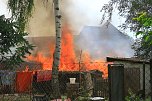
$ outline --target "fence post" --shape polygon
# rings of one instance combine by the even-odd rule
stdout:
[[[151,87],[150,85],[151,89],[151,94],[150,92],[151,96],[151,101],[152,101],[152,59],[150,59],[150,83]]]
[[[124,94],[124,66],[120,64],[111,64],[109,65],[108,66],[108,72],[109,76],[108,74],[109,86],[109,101],[125,101]]]
[[[143,99],[145,99],[145,61],[143,64]]]
[[[112,65],[108,64],[108,80],[109,86],[108,84],[109,88],[109,101],[113,100],[111,98],[111,66]]]

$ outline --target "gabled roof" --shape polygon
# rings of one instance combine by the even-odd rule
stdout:
[[[108,56],[118,56],[129,57],[133,56],[134,51],[131,48],[132,43],[133,45],[133,39],[129,37],[129,36],[122,33],[115,27],[110,23],[107,28],[107,23],[106,23],[102,26],[86,26],[84,27],[79,35],[74,35],[75,50],[77,55],[78,55],[80,49],[84,50],[82,51],[87,50],[91,55],[91,57],[100,58],[105,58]],[[28,40],[36,46],[34,52],[32,53],[35,53],[39,51],[44,52],[44,54],[49,56],[50,50],[49,48],[55,46],[51,46],[55,44],[55,36],[47,36],[45,37],[29,37]],[[75,47],[77,46],[78,48]]]
[[[77,41],[77,47],[78,45],[80,49],[84,50],[88,50],[91,54],[92,56],[97,57],[99,56],[102,57],[106,58],[108,56],[120,56],[129,57],[133,56],[134,52],[132,48],[131,50],[131,47],[133,43],[133,39],[127,35],[126,35],[121,32],[115,27],[110,23],[109,24],[107,27],[107,23],[106,23],[102,26],[85,26],[80,33],[80,34]]]
[[[130,41],[133,42],[133,39],[127,35],[118,30],[117,28],[110,23],[108,23],[110,24],[106,23],[101,26],[85,26],[81,32],[80,33],[79,37],[90,36],[95,36],[90,38],[94,39],[96,42],[99,38],[100,40],[103,39],[111,39],[108,41],[113,40],[115,40],[118,36],[118,38],[122,38]]]

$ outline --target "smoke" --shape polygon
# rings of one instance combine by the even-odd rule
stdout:
[[[61,5],[62,23],[63,27],[65,23],[66,23],[74,35],[80,35],[76,40],[76,45],[81,49],[84,51],[88,51],[94,59],[102,58],[102,59],[106,57],[107,56],[114,56],[129,57],[133,56],[133,50],[131,49],[131,45],[133,42],[130,38],[125,36],[120,32],[113,26],[109,27],[108,29],[104,27],[101,27],[100,22],[102,15],[100,11],[103,5],[104,4],[108,2],[110,0],[60,0],[61,2],[60,7]],[[55,31],[53,3],[52,0],[48,0],[48,3],[44,2],[42,1],[44,0],[35,0],[35,8],[33,12],[33,16],[30,20],[29,25],[27,29],[30,34],[30,36],[53,36],[55,35]],[[91,27],[83,27],[89,25],[93,26]],[[116,22],[116,17],[115,20]],[[117,23],[118,25],[118,20]]]
[[[69,24],[70,28],[73,32],[73,34],[79,34],[79,33],[85,25],[99,25],[100,23],[101,17],[102,15],[100,11],[103,5],[104,4],[108,2],[108,0],[70,0],[60,0],[61,13],[63,18],[62,19],[62,25],[64,25],[64,23]],[[30,36],[50,36],[55,35],[54,15],[53,3],[52,1],[54,0],[36,0],[34,1],[35,5],[32,17],[27,28],[27,30],[30,34]]]
[[[62,4],[61,6],[62,12],[64,16],[64,20],[71,26],[71,30],[72,30],[74,34],[79,34],[81,30],[82,30],[84,26],[89,25],[100,25],[101,18],[102,14],[100,11],[103,5],[104,4],[108,2],[110,0],[62,0]]]
[[[53,5],[52,0],[34,0],[35,7],[34,8],[32,16],[30,19],[30,22],[28,23],[27,30],[30,34],[28,35],[33,37],[46,36],[50,36],[55,35],[55,27],[54,20]]]
[[[133,41],[129,36],[125,35],[119,31],[118,32],[117,28],[110,24],[108,28],[107,27],[105,23],[102,27],[100,24],[102,14],[100,11],[104,3],[105,4],[110,0],[65,0],[63,4],[62,5],[62,9],[64,9],[63,15],[70,26],[74,34],[80,34],[76,40],[76,45],[83,51],[88,51],[92,58],[97,59],[103,59],[108,56],[123,57],[132,57],[134,53],[135,52],[131,49],[131,45],[133,44]],[[120,18],[118,19],[116,19],[117,14],[114,14],[113,18],[116,25],[118,25],[125,19],[120,20]],[[116,9],[116,13],[118,13]]]
[[[86,51],[90,53],[90,56],[94,59],[106,59],[104,58],[108,56],[121,57],[132,57],[134,53],[133,49],[131,49],[131,45],[133,44],[133,39],[126,35],[122,33],[118,30],[111,24],[110,23],[107,29],[107,24],[104,24],[102,27],[98,26],[85,26],[83,30],[81,32],[79,38],[78,36],[77,45],[82,51]]]

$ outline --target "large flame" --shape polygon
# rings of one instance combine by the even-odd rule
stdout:
[[[80,56],[82,57],[81,60],[77,59],[75,52],[75,50],[73,49],[75,49],[73,41],[73,36],[67,25],[66,24],[63,28],[62,34],[61,45],[61,54],[59,70],[62,71],[83,71],[94,70],[98,70],[102,71],[104,75],[103,76],[103,77],[107,77],[108,76],[107,63],[103,60],[95,60],[93,63],[92,60],[88,52],[82,52],[84,53]],[[54,49],[52,48],[50,48],[50,52],[51,56],[47,57],[43,56],[41,52],[37,53],[37,55],[35,56],[29,55],[31,56],[27,56],[28,61],[33,61],[40,62],[42,65],[44,70],[50,70],[52,69],[53,55]]]

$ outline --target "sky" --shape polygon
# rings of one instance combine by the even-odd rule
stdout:
[[[62,0],[63,3],[61,3],[61,8],[64,9],[63,15],[67,17],[65,18],[69,20],[69,24],[74,28],[76,28],[72,30],[74,30],[77,34],[84,26],[88,25],[91,26],[101,26],[100,21],[101,21],[102,13],[100,11],[102,7],[106,2],[107,4],[109,0],[66,0]],[[124,21],[124,19],[118,15],[118,11],[116,10],[115,9],[113,15],[112,20],[112,24],[119,29],[118,26],[122,24]],[[6,17],[9,17],[10,15],[7,8],[7,0],[0,0],[0,15],[5,14]],[[128,33],[128,35],[134,38],[135,36],[127,30],[126,33]],[[47,26],[50,24],[45,25]],[[43,31],[38,31],[41,32]],[[76,19],[73,19],[74,18]]]

